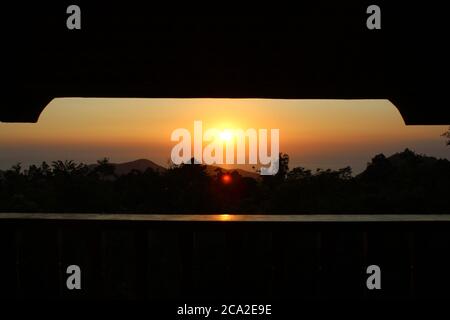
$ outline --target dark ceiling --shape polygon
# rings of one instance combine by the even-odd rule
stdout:
[[[61,2],[49,5],[40,1],[32,6],[10,5],[3,7],[2,49],[6,54],[2,60],[3,96],[0,112],[0,122],[35,122],[46,105],[55,97],[147,97],[184,98],[199,97],[306,99],[389,99],[400,111],[407,124],[450,124],[449,105],[446,93],[448,85],[449,57],[447,26],[443,8],[377,2],[381,8],[382,30],[370,30],[366,29],[366,8],[371,2],[362,1],[328,4],[322,1],[313,6],[302,5],[291,8],[268,7],[262,12],[245,13],[236,7],[205,13],[193,9],[161,8],[129,2],[116,5],[106,3],[80,2],[82,30],[70,30],[66,29],[66,8],[71,2]]]

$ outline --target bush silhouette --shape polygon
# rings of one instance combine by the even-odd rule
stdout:
[[[96,165],[87,165],[70,161],[55,161],[50,165],[44,162],[39,166],[31,165],[25,171],[20,163],[5,171],[0,171],[0,212],[37,212],[150,213],[268,213],[272,214],[343,213],[448,213],[450,206],[449,186],[450,176],[450,161],[421,155],[407,149],[388,157],[380,154],[373,157],[363,172],[354,176],[350,167],[337,170],[325,169],[309,170],[299,166],[289,170],[289,155],[280,154],[280,171],[274,176],[263,176],[259,179],[242,176],[238,171],[226,172],[219,168],[211,172],[207,166],[198,164],[184,164],[160,171],[149,168],[143,171],[132,170],[124,174],[116,174],[114,165],[106,158],[99,160]]]

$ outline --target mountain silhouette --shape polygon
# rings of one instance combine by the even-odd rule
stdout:
[[[144,172],[148,169],[152,169],[154,171],[161,172],[165,172],[167,169],[157,164],[150,160],[146,159],[139,159],[133,161],[121,163],[109,163],[114,167],[116,175],[126,175],[134,170]],[[95,168],[99,164],[92,164],[88,166],[91,168]]]
[[[127,174],[133,170],[138,170],[136,171],[144,172],[148,169],[151,169],[155,171],[162,172],[166,171],[167,169],[157,164],[150,160],[146,159],[140,159],[129,162],[113,164],[115,168],[115,173],[119,175],[122,175]]]
[[[261,179],[261,175],[260,174],[256,172],[252,172],[241,169],[225,169],[221,167],[211,165],[207,165],[206,167],[206,171],[210,176],[214,176],[217,174],[217,170],[221,170],[223,174],[224,173],[228,173],[229,174],[235,171],[241,176],[244,177],[252,178],[256,180],[260,180]]]
[[[411,179],[421,179],[421,181],[434,179],[437,174],[440,179],[441,177],[449,174],[450,162],[446,159],[438,159],[434,157],[418,154],[406,148],[403,152],[399,152],[387,157],[383,154],[379,154],[372,158],[371,162],[369,162],[366,169],[355,177],[364,179],[368,178],[383,179],[399,179],[399,180],[407,183],[411,183]]]
[[[128,174],[134,170],[137,171],[144,172],[148,169],[158,172],[162,173],[168,170],[164,167],[159,165],[152,161],[148,159],[140,159],[132,161],[121,163],[110,163],[115,169],[115,174],[119,176]],[[216,166],[210,165],[206,165],[206,171],[208,175],[213,176],[217,175],[217,170],[221,170],[223,174],[224,173],[230,173],[235,171],[243,177],[248,177],[257,180],[261,179],[261,177],[258,173],[254,172],[247,171],[242,169],[226,169]],[[88,166],[92,169],[99,165],[97,164],[92,164]]]

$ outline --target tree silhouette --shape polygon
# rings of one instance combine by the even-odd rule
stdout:
[[[55,174],[61,174],[68,175],[80,173],[84,171],[85,172],[87,171],[87,167],[86,165],[81,163],[77,164],[72,160],[66,160],[64,161],[58,160],[52,162],[53,172]]]
[[[446,145],[449,146],[450,146],[450,126],[449,129],[441,135],[449,140],[446,141]]]
[[[95,167],[94,172],[98,174],[101,179],[104,179],[113,178],[115,174],[115,166],[110,163],[108,157],[107,159],[106,157],[102,159],[97,161],[97,165]]]
[[[242,176],[238,171],[228,171],[218,168],[213,170],[202,164],[173,165],[164,171],[155,171],[148,167],[144,172],[133,168],[127,173],[115,174],[115,165],[105,158],[90,166],[69,160],[52,162],[51,166],[44,162],[40,166],[30,165],[25,171],[19,163],[5,171],[0,171],[0,212],[69,212],[176,213],[258,213],[262,214],[297,213],[447,213],[450,208],[450,198],[448,194],[448,182],[450,178],[450,161],[417,154],[410,149],[387,157],[382,154],[374,156],[361,174],[353,175],[351,168],[310,170],[302,167],[289,168],[289,155],[280,154],[280,166],[277,175],[255,178]]]

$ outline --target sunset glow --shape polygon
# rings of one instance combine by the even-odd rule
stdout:
[[[223,131],[220,134],[220,139],[224,141],[224,142],[228,142],[232,140],[233,136],[233,134],[231,130],[228,129]]]
[[[167,167],[170,160],[170,151],[173,145],[170,140],[171,131],[177,128],[186,128],[191,131],[194,120],[203,120],[204,130],[214,127],[221,131],[220,139],[225,142],[233,140],[233,131],[237,128],[280,128],[280,151],[290,155],[290,166],[301,166],[309,168],[338,168],[350,165],[357,172],[363,170],[367,162],[377,153],[391,154],[409,148],[417,152],[439,157],[449,157],[448,150],[441,136],[447,126],[406,126],[397,109],[388,100],[282,100],[260,99],[97,99],[65,98],[54,100],[46,107],[37,123],[0,123],[0,169],[5,169],[18,162],[25,165],[58,159],[70,159],[87,163],[93,163],[100,158],[108,157],[114,162],[123,162],[145,158]],[[252,171],[251,167],[243,169]]]

